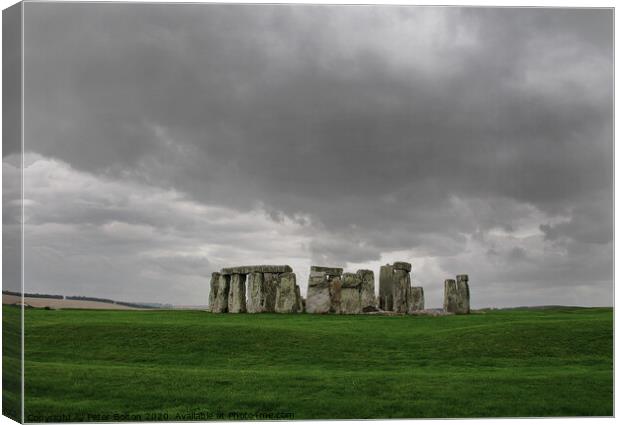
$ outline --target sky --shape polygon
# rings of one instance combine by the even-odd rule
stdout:
[[[555,304],[612,305],[612,86],[613,82],[612,15],[611,9],[480,8],[381,6],[94,4],[25,4],[24,188],[26,291],[179,304],[207,304],[210,273],[228,266],[251,264],[290,264],[305,295],[310,265],[338,266],[350,271],[368,267],[378,273],[380,265],[397,261],[412,262],[412,284],[425,287],[427,308],[442,307],[443,280],[469,273],[473,308]],[[19,152],[4,149],[3,178],[19,175]]]

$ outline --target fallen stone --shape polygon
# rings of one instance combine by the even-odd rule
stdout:
[[[323,272],[331,276],[341,276],[343,272],[342,268],[327,267],[319,266],[311,266],[311,272]]]
[[[445,316],[454,315],[454,313],[445,312],[444,310],[440,309],[432,309],[428,310],[422,310],[411,313],[411,315],[418,316],[431,316],[435,317],[440,316]]]
[[[299,303],[297,297],[298,292],[296,282],[296,277],[294,273],[291,272],[287,273],[283,273],[279,275],[279,282],[276,293],[275,313],[294,313],[298,312]]]
[[[244,266],[225,268],[221,269],[221,274],[227,275],[238,274],[248,274],[256,272],[265,273],[288,273],[292,272],[292,268],[287,265],[253,265],[249,266]]]
[[[385,311],[380,309],[377,311],[371,311],[366,313],[366,314],[371,315],[390,316],[402,316],[406,315],[403,313],[399,313],[391,311]]]
[[[246,275],[242,274],[232,274],[230,281],[230,288],[228,300],[228,313],[246,313]]]
[[[378,308],[379,307],[371,306],[367,306],[362,308],[362,312],[365,313],[378,312],[383,311]]]
[[[360,294],[361,300],[361,305],[362,309],[369,307],[376,307],[375,289],[374,278],[374,274],[372,270],[366,270],[362,269],[357,271],[357,274],[361,282]]]
[[[403,270],[411,273],[412,267],[411,263],[405,262],[394,262],[393,264],[393,268],[396,270]]]
[[[408,304],[408,313],[411,314],[415,313],[415,312],[424,310],[424,292],[423,287],[411,287],[410,290]]]
[[[217,281],[216,290],[214,295],[213,302],[210,309],[212,313],[223,313],[227,312],[228,308],[228,300],[230,284],[230,276],[220,274]]]

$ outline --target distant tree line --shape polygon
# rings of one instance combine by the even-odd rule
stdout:
[[[109,303],[115,304],[114,303],[116,302],[114,300],[103,298],[94,297],[80,296],[66,296],[65,299],[70,300],[92,301],[98,302]]]
[[[24,297],[38,298],[57,299],[64,299],[64,296],[60,295],[43,294],[35,293],[24,293]],[[8,295],[21,296],[22,294],[18,292],[3,290],[2,293]]]
[[[81,296],[69,296],[45,294],[33,293],[24,293],[24,297],[53,299],[60,299],[84,301],[90,301],[106,303],[120,305],[129,307],[150,309],[172,306],[170,305],[144,304],[127,302],[117,301],[105,298]],[[20,292],[11,291],[7,290],[3,290],[2,293],[7,295],[22,296]]]

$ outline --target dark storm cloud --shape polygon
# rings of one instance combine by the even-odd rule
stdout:
[[[499,229],[509,235],[527,227],[538,234],[539,243],[604,244],[607,262],[594,280],[611,281],[612,13],[608,10],[441,8],[337,6],[46,4],[26,5],[26,148],[47,157],[56,157],[78,170],[186,193],[193,201],[241,210],[263,208],[274,220],[291,219],[308,220],[321,236],[310,240],[306,247],[313,260],[330,263],[359,263],[379,261],[386,253],[411,250],[422,256],[454,258],[472,243],[489,243],[484,234]],[[481,258],[498,251],[498,260],[522,264],[515,270],[526,270],[533,260],[527,248],[510,245],[505,238],[479,250]],[[96,211],[75,213],[99,224],[113,219],[133,223],[146,219],[140,211],[121,209],[125,217],[96,205]],[[561,273],[571,275],[569,253]]]

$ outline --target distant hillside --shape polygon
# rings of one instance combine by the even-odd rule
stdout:
[[[173,308],[172,304],[150,303],[137,303],[118,301],[104,298],[81,296],[68,296],[33,293],[25,293],[23,301],[26,306],[38,308],[44,308],[46,307],[56,309],[68,308],[87,309],[113,309],[117,310],[138,309],[152,309]],[[21,293],[10,291],[3,291],[3,304],[18,304],[22,302]]]

